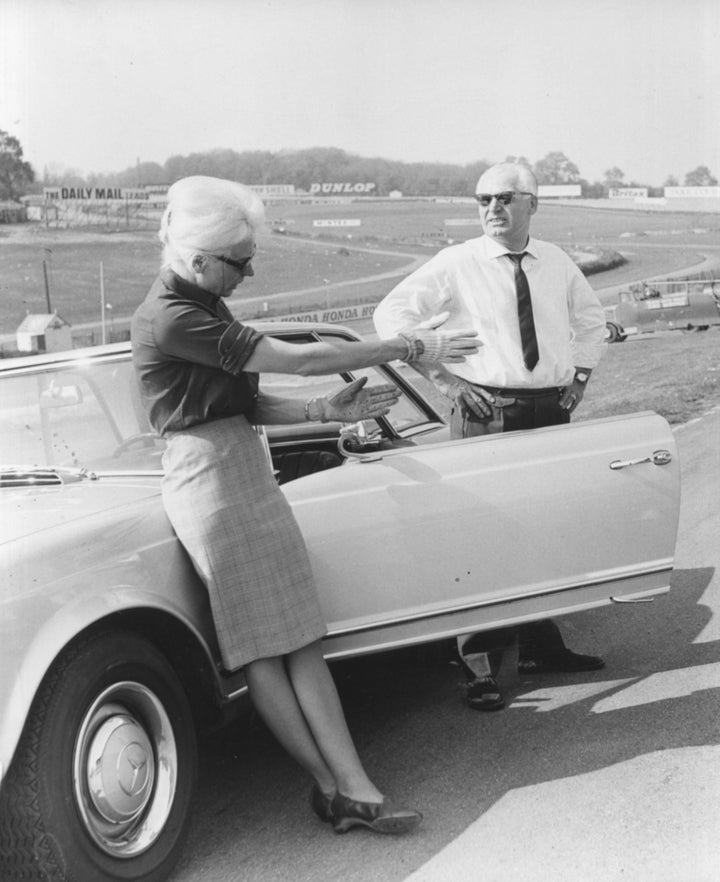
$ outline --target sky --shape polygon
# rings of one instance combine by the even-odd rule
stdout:
[[[84,174],[121,171],[140,161],[163,163],[171,156],[220,149],[281,151],[319,146],[340,148],[354,154],[413,162],[432,161],[461,164],[523,155],[533,163],[552,151],[562,151],[589,181],[603,180],[605,170],[618,166],[629,182],[659,186],[704,164],[720,179],[720,2],[716,0],[361,0],[0,0],[0,128],[17,137],[40,180],[46,170],[74,169]]]

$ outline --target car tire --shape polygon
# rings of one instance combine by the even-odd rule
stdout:
[[[0,795],[0,877],[4,880],[40,880],[50,882],[156,882],[165,879],[178,858],[186,832],[197,775],[197,747],[194,723],[189,703],[177,676],[165,657],[148,641],[126,630],[100,633],[81,641],[60,657],[43,682],[34,701],[17,750]]]
[[[608,322],[606,325],[606,330],[605,339],[607,343],[621,342],[625,341],[626,335],[622,333],[622,331],[618,325]]]

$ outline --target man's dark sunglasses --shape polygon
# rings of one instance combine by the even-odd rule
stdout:
[[[254,257],[257,249],[255,247],[251,255],[238,261],[222,255],[212,255],[222,262],[234,268],[239,272],[243,272]]]
[[[494,194],[476,193],[475,198],[481,206],[488,207],[494,198],[502,205],[506,206],[511,204],[516,196],[522,195],[533,196],[536,194],[524,191],[517,191],[511,190]]]

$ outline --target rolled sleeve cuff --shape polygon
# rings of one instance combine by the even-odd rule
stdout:
[[[228,373],[235,375],[239,374],[262,338],[262,334],[249,327],[243,325],[236,320],[229,325],[220,338],[218,345],[218,351],[220,358],[221,368]]]

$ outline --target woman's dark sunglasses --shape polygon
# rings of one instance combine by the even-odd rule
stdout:
[[[234,268],[239,272],[243,272],[254,257],[257,249],[255,247],[251,255],[241,260],[235,260],[222,255],[212,255],[222,262]]]
[[[522,195],[533,196],[534,194],[524,191],[514,191],[510,190],[494,194],[479,193],[475,194],[475,198],[481,206],[488,207],[494,198],[502,205],[506,206],[511,204],[516,196]]]

